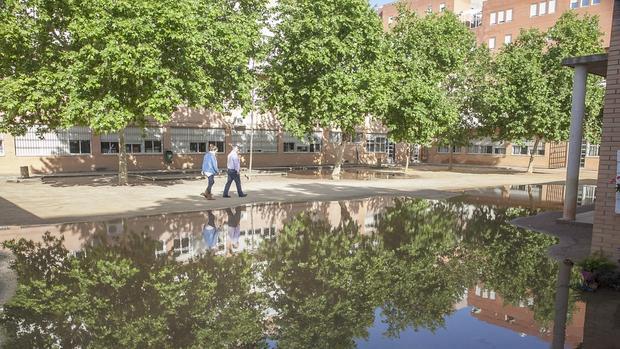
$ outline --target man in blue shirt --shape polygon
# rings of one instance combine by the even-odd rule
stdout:
[[[202,174],[208,178],[208,185],[205,192],[200,194],[209,200],[214,200],[212,193],[212,187],[214,184],[214,175],[218,173],[218,169],[217,160],[216,156],[217,148],[214,144],[209,144],[209,152],[206,153],[203,158],[202,170]]]
[[[239,145],[234,145],[232,150],[229,154],[227,160],[227,169],[228,179],[224,189],[223,198],[230,198],[229,194],[229,190],[232,183],[234,181],[236,185],[237,191],[239,197],[243,197],[247,196],[242,190],[240,180],[240,160],[238,155]]]

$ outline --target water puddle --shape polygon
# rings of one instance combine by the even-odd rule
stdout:
[[[5,271],[2,280],[5,303],[1,314],[3,345],[8,348],[83,347],[116,348],[179,348],[202,347],[225,348],[456,348],[548,348],[552,337],[555,287],[559,264],[547,257],[547,248],[556,242],[553,238],[513,227],[508,222],[515,217],[537,213],[538,208],[485,204],[465,198],[445,201],[384,197],[348,201],[252,205],[221,210],[120,219],[116,220],[17,228],[0,232],[0,240],[14,252],[18,283],[12,287]],[[593,314],[586,313],[586,306],[571,290],[566,342],[571,349],[586,341],[584,326]]]
[[[344,168],[339,178],[349,180],[364,180],[387,179],[411,179],[418,178],[418,176],[406,174],[400,172],[384,170],[376,170],[364,168],[365,169]],[[286,172],[286,176],[290,178],[309,179],[332,179],[332,169],[317,169],[313,170],[307,169],[309,170],[294,170]]]

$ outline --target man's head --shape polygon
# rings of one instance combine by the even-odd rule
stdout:
[[[241,148],[240,144],[233,144],[233,151],[238,152],[240,149]]]
[[[209,151],[212,152],[217,152],[218,150],[217,146],[215,144],[211,143],[209,146]]]

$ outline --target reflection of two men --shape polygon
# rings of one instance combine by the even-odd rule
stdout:
[[[241,211],[245,208],[241,207],[234,209],[230,208],[226,209],[227,216],[228,232],[225,243],[225,255],[232,255],[239,247]],[[216,224],[214,215],[211,210],[207,212],[208,218],[207,222],[203,227],[203,233],[202,231],[203,238],[207,251],[212,251],[216,252],[218,248],[219,236],[219,231]]]
[[[240,228],[241,211],[245,208],[243,207],[239,207],[234,210],[230,208],[226,209],[226,211],[228,218],[228,237],[226,243],[226,255],[231,256],[235,250],[239,248]]]

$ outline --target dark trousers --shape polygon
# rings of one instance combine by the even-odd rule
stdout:
[[[227,171],[228,177],[226,185],[225,183],[224,192],[224,196],[228,196],[228,193],[231,185],[233,181],[235,182],[238,196],[243,194],[243,192],[241,186],[240,177],[240,173],[233,169],[228,169]]]
[[[211,194],[212,192],[212,188],[215,182],[214,177],[214,175],[210,175],[209,177],[208,175],[208,185],[206,191],[206,193]]]

